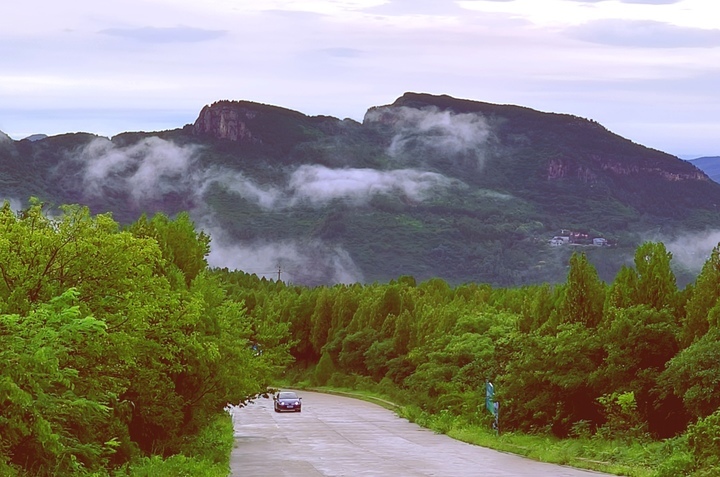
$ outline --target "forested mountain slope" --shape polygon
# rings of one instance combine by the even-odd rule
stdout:
[[[563,281],[571,252],[583,249],[604,280],[612,279],[622,264],[629,263],[636,246],[647,239],[680,240],[689,233],[705,233],[720,224],[720,186],[691,163],[622,138],[593,121],[569,115],[426,94],[406,93],[392,104],[369,108],[363,121],[306,115],[287,109],[245,101],[220,101],[203,108],[194,124],[170,131],[124,133],[110,139],[82,133],[19,141],[0,140],[0,196],[22,202],[32,195],[51,203],[87,204],[93,213],[111,211],[118,222],[131,223],[143,213],[189,211],[194,221],[213,236],[210,264],[260,273],[281,269],[283,280],[305,284],[386,281],[404,274],[422,280],[436,276],[452,283],[483,282],[501,286]],[[549,242],[556,235],[570,239],[552,247]],[[593,238],[605,239],[606,246],[589,246]],[[680,283],[695,272],[679,270]]]

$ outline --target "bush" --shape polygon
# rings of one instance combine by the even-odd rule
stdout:
[[[689,452],[679,452],[670,456],[659,465],[656,475],[656,477],[671,477],[691,475],[693,469],[695,465],[694,457]]]
[[[391,379],[385,377],[378,383],[377,388],[378,392],[387,397],[395,401],[403,402],[405,399],[402,392],[395,384]]]
[[[229,461],[234,442],[234,432],[232,420],[228,414],[224,412],[215,416],[208,425],[201,429],[199,433],[190,440],[181,445],[181,453],[169,457],[165,459],[157,455],[143,458],[131,464],[124,466],[115,473],[113,477],[226,477],[229,473]]]
[[[615,392],[613,393],[604,395],[597,400],[603,408],[606,419],[605,424],[597,431],[603,438],[611,439],[618,437],[626,439],[640,439],[647,438],[647,423],[643,420],[638,411],[634,392],[619,393]]]
[[[589,439],[593,433],[592,424],[590,420],[580,420],[572,424],[571,428],[569,433],[570,437],[578,439]]]
[[[689,426],[687,433],[688,441],[688,448],[701,468],[706,468],[715,467],[720,465],[720,409],[703,419],[699,419],[695,424]]]
[[[217,464],[229,465],[229,459],[234,443],[234,432],[232,420],[228,413],[223,412],[215,417],[208,425],[201,429],[199,433],[189,442],[181,447],[181,454],[201,459]]]
[[[407,419],[408,421],[422,425],[419,421],[422,421],[423,417],[423,412],[418,406],[414,405],[401,406],[396,413],[401,417]]]
[[[347,388],[351,389],[354,388],[355,382],[355,377],[350,375],[345,374],[340,372],[334,372],[331,376],[327,383],[327,385],[334,387],[341,388]]]

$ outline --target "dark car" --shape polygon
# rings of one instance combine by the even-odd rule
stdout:
[[[285,392],[278,392],[274,397],[274,411],[277,412],[287,411],[296,412],[301,412],[301,398],[294,392],[287,391]]]

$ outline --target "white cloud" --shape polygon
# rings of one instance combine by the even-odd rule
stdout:
[[[335,200],[342,200],[345,204],[365,205],[376,195],[399,195],[413,201],[420,202],[430,197],[432,192],[445,189],[455,182],[440,174],[409,169],[404,169],[385,171],[351,168],[333,169],[318,165],[303,165],[291,172],[286,183],[260,185],[237,172],[215,169],[204,176],[201,190],[205,190],[211,183],[217,183],[250,202],[266,210],[280,210],[305,205],[316,207],[322,207]]]
[[[713,249],[720,244],[720,230],[709,230],[701,233],[686,234],[671,240],[663,240],[666,249],[672,253],[673,258],[673,262],[679,264],[693,272],[698,273],[709,258]]]
[[[586,41],[608,45],[650,48],[711,48],[720,46],[720,29],[704,29],[681,27],[665,23],[649,21],[625,20],[598,20],[567,30],[568,34],[575,38]]]
[[[469,155],[474,158],[478,166],[481,166],[484,156],[484,149],[491,137],[491,130],[484,116],[473,113],[457,113],[450,111],[442,111],[433,106],[421,108],[387,106],[369,110],[365,117],[366,122],[378,122],[388,125],[395,133],[388,152],[391,156],[400,158],[406,155],[414,155],[414,152],[420,149],[444,156]]]
[[[214,40],[223,37],[227,32],[218,30],[211,30],[188,27],[168,27],[164,28],[148,27],[143,27],[139,28],[111,28],[99,31],[99,33],[133,40],[145,43],[188,43]]]
[[[679,26],[710,29],[720,27],[720,18],[710,12],[710,4],[705,0],[599,0],[595,1],[585,0],[516,0],[504,2],[497,2],[478,0],[462,0],[458,2],[463,8],[477,11],[501,13],[528,20],[537,26],[559,26],[578,25],[588,22],[606,19],[655,21]]]
[[[358,204],[367,203],[374,195],[399,193],[412,200],[419,202],[425,199],[430,191],[447,188],[453,181],[440,174],[409,169],[382,171],[371,169],[332,169],[322,166],[305,165],[298,168],[292,175],[289,181],[290,197],[289,204],[310,203],[314,205],[323,205],[335,199],[347,199]]]
[[[20,200],[15,198],[7,197],[0,197],[0,207],[2,207],[6,201],[9,205],[11,210],[17,212],[26,209],[27,206]]]
[[[128,147],[118,147],[106,138],[96,138],[71,159],[83,165],[83,189],[89,197],[105,194],[107,189],[128,192],[137,204],[159,199],[166,193],[182,190],[191,190],[197,185],[202,183],[202,171],[194,167],[198,149],[193,146],[178,146],[171,142],[155,137],[148,137]]]
[[[340,199],[352,204],[361,205],[368,203],[374,195],[397,194],[416,202],[426,199],[433,191],[445,189],[456,182],[436,173],[407,169],[384,171],[353,168],[333,169],[317,165],[303,165],[292,171],[285,183],[259,184],[240,172],[219,167],[202,167],[197,164],[201,149],[196,146],[180,146],[157,137],[147,137],[130,146],[120,147],[105,138],[97,138],[72,157],[82,168],[83,192],[91,198],[106,194],[108,190],[127,192],[138,205],[148,204],[170,193],[180,193],[201,203],[205,191],[214,184],[218,184],[248,201],[266,210],[291,208],[300,205],[323,206],[334,200]]]

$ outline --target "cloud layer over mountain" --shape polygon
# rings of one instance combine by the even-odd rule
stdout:
[[[390,125],[395,133],[387,152],[393,158],[413,162],[417,156],[426,157],[433,154],[440,157],[471,158],[473,163],[478,169],[482,167],[486,148],[492,139],[491,129],[486,119],[481,115],[474,113],[457,113],[450,111],[442,111],[433,106],[420,109],[402,106],[387,106],[370,109],[365,115],[364,122],[379,122]]]
[[[310,243],[287,241],[276,243],[247,243],[235,241],[216,225],[216,221],[205,213],[209,208],[204,205],[204,194],[212,187],[220,187],[265,210],[285,210],[297,207],[321,207],[340,199],[345,205],[364,206],[376,195],[395,195],[414,202],[420,202],[458,182],[440,174],[413,169],[380,170],[357,168],[332,169],[321,165],[302,165],[288,171],[284,182],[260,184],[238,171],[220,167],[203,168],[200,164],[202,149],[197,146],[182,146],[157,137],[147,137],[132,145],[121,147],[105,138],[97,138],[69,158],[80,170],[82,190],[86,197],[100,197],[107,194],[128,193],[139,210],[169,194],[178,194],[196,205],[190,212],[197,224],[207,229],[213,238],[209,260],[213,266],[271,270],[279,263],[284,263],[290,273],[307,282],[317,275],[331,276],[338,282],[360,281],[362,274],[348,254],[340,247],[317,240]],[[453,136],[448,133],[438,147],[464,148],[462,136]]]

